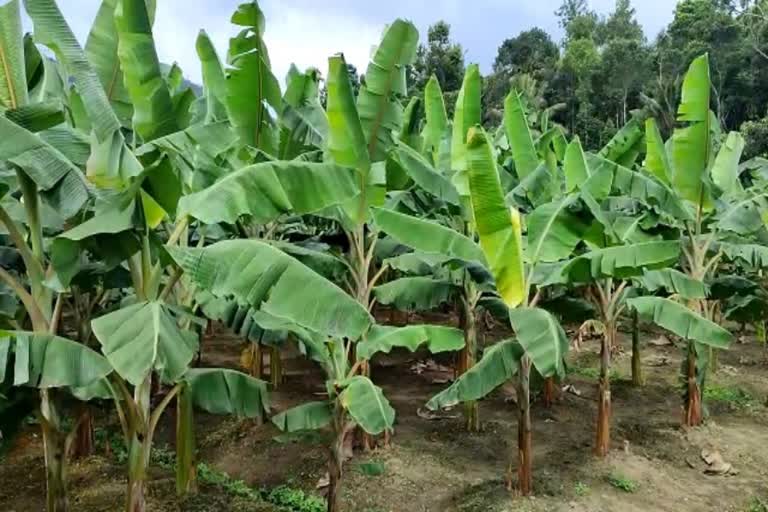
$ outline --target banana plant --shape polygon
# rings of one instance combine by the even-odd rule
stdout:
[[[203,248],[171,248],[170,253],[178,265],[195,285],[219,298],[232,297],[241,306],[250,308],[256,323],[272,331],[286,330],[293,333],[303,352],[320,365],[326,376],[327,399],[304,404],[275,415],[272,420],[282,431],[293,432],[330,427],[332,435],[329,445],[329,476],[328,511],[339,511],[339,495],[342,473],[344,437],[357,425],[372,436],[392,429],[395,413],[381,390],[368,377],[359,374],[359,367],[377,352],[388,352],[394,347],[407,347],[413,350],[425,344],[433,351],[454,350],[464,345],[461,332],[452,328],[421,326],[395,328],[375,325],[372,316],[360,302],[333,283],[296,259],[268,242],[251,239],[222,241]]]
[[[695,59],[691,64],[683,82],[681,100],[678,110],[678,124],[668,144],[664,143],[653,119],[646,122],[646,150],[645,169],[656,181],[669,186],[686,209],[683,214],[670,216],[670,224],[681,232],[681,245],[684,258],[681,268],[690,278],[699,281],[707,281],[717,273],[719,265],[727,260],[732,261],[742,253],[748,258],[756,242],[765,232],[763,220],[767,206],[765,191],[759,187],[743,185],[739,162],[744,146],[744,139],[736,132],[729,133],[722,141],[717,119],[710,110],[711,92],[709,61],[706,54]],[[684,425],[689,426],[699,425],[703,421],[702,387],[709,364],[713,364],[718,346],[708,347],[699,340],[690,340],[684,374],[686,383]],[[711,322],[718,302],[703,298],[687,301],[691,311]]]
[[[522,495],[532,494],[532,434],[530,410],[530,377],[532,365],[545,378],[564,374],[564,358],[568,345],[563,329],[553,315],[537,306],[540,294],[534,292],[534,271],[541,260],[542,248],[558,241],[555,231],[568,227],[555,222],[554,217],[543,230],[535,234],[529,232],[529,257],[534,264],[525,269],[520,215],[517,210],[506,205],[495,160],[488,137],[481,128],[475,127],[468,132],[467,152],[468,182],[474,223],[480,242],[479,246],[471,239],[438,229],[428,224],[421,224],[422,233],[432,233],[431,237],[413,236],[434,241],[436,247],[449,247],[459,257],[482,267],[493,277],[493,296],[507,309],[509,321],[516,335],[513,339],[499,341],[485,351],[478,363],[458,378],[453,384],[430,400],[427,405],[432,410],[467,401],[480,399],[511,378],[517,376],[518,426],[518,490]],[[510,468],[507,485],[511,488],[513,479]],[[559,227],[554,231],[549,228],[556,223]]]

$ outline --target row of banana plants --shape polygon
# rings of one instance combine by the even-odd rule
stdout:
[[[603,457],[610,448],[610,366],[622,314],[658,324],[686,341],[684,424],[695,425],[703,421],[702,392],[708,368],[733,337],[714,320],[762,322],[766,302],[761,275],[768,260],[765,244],[765,168],[760,161],[739,163],[744,141],[736,134],[722,135],[710,110],[708,57],[696,59],[684,81],[678,128],[666,144],[652,120],[640,113],[597,153],[588,153],[558,126],[528,129],[529,107],[514,90],[506,100],[503,125],[490,134],[481,126],[482,81],[477,65],[469,67],[449,120],[438,81],[431,79],[422,98],[407,100],[406,71],[415,56],[419,33],[409,21],[397,20],[386,28],[355,96],[343,55],[330,56],[323,82],[319,71],[291,69],[283,84],[273,75],[264,36],[265,18],[255,0],[240,5],[230,19],[238,29],[223,60],[204,31],[195,42],[203,77],[202,94],[196,94],[177,65],[161,65],[153,42],[153,0],[103,0],[83,49],[53,0],[24,0],[35,34],[23,34],[19,0],[0,6],[2,66],[0,70],[2,193],[0,219],[7,244],[0,275],[4,288],[0,378],[20,393],[38,389],[37,410],[44,441],[48,511],[68,511],[66,467],[73,447],[87,446],[91,421],[85,402],[96,401],[113,406],[128,449],[126,511],[143,512],[153,436],[168,406],[176,406],[177,489],[181,494],[195,491],[194,410],[264,419],[270,413],[268,384],[261,380],[262,346],[271,346],[271,385],[280,385],[280,346],[292,342],[324,372],[326,397],[269,416],[284,431],[328,430],[329,511],[339,511],[345,440],[359,429],[368,448],[393,431],[395,412],[371,373],[371,359],[394,349],[457,352],[457,379],[426,404],[434,410],[463,403],[467,430],[480,430],[479,400],[510,379],[517,385],[519,461],[511,461],[507,484],[526,496],[533,491],[531,397],[540,381],[548,398],[566,373],[565,311],[579,310],[602,338],[595,451]],[[230,369],[199,368],[195,360],[207,321],[222,322],[252,344],[252,376]],[[377,304],[410,311],[446,306],[458,312],[458,326],[417,324],[400,327],[378,324],[373,314]],[[515,336],[479,345],[479,319],[485,312],[508,324]],[[636,382],[641,382],[638,340],[632,346]],[[324,82],[326,106],[318,97]]]

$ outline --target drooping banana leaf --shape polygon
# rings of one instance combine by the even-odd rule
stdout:
[[[405,348],[412,352],[424,345],[431,354],[460,350],[464,345],[464,331],[448,326],[418,325],[410,325],[403,327],[399,327],[379,325],[374,325],[369,332],[365,339],[357,344],[356,349],[357,358],[370,360],[375,353],[390,353],[393,348]]]
[[[354,170],[332,164],[294,161],[270,161],[245,167],[228,175],[202,191],[183,196],[179,203],[179,211],[183,214],[188,214],[208,224],[224,222],[232,224],[243,215],[250,215],[256,223],[267,223],[286,213],[306,214],[313,213],[328,207],[340,204],[360,194]]]
[[[730,132],[722,146],[720,148],[710,172],[714,184],[722,190],[724,194],[733,196],[742,192],[743,188],[739,180],[739,163],[746,144],[744,137],[739,132]]]
[[[522,302],[526,293],[520,220],[517,210],[509,208],[505,203],[495,162],[486,134],[481,128],[471,130],[467,147],[471,200],[477,232],[480,239],[480,244],[496,283],[496,288],[505,303],[511,308]]]
[[[321,429],[331,423],[332,419],[332,409],[329,402],[321,401],[312,401],[292,408],[272,416],[271,421],[282,431],[291,433],[300,431]]]
[[[35,183],[42,192],[43,196],[56,211],[66,219],[77,213],[89,197],[89,191],[82,174],[80,170],[60,152],[49,144],[38,135],[30,132],[5,117],[0,116],[0,160],[9,162],[21,168]]]
[[[567,196],[538,207],[527,218],[528,232],[526,257],[531,266],[540,262],[553,262],[568,258],[573,252],[587,228],[586,224],[567,208],[576,202],[577,196]]]
[[[232,240],[220,242],[204,248],[173,248],[168,251],[176,262],[200,289],[207,290],[217,297],[233,296],[238,302],[261,310],[270,315],[320,334],[339,338],[346,337],[356,340],[367,330],[372,320],[365,308],[341,289],[292,257],[266,243],[255,240]]]
[[[643,134],[640,121],[634,117],[625,124],[599,152],[599,156],[613,162],[617,162],[624,157],[626,153],[631,152],[638,142],[642,140]]]
[[[452,299],[457,288],[450,281],[421,276],[416,277],[405,277],[393,280],[374,288],[373,293],[378,303],[386,305],[391,305],[401,311],[421,311],[433,309],[443,304],[449,303]]]
[[[310,69],[303,73],[299,72],[293,68],[288,77],[287,88],[283,98],[283,108],[280,118],[281,122],[284,126],[280,144],[280,158],[289,159],[294,157],[310,148],[322,148],[328,135],[328,121],[325,112],[319,102],[319,72],[315,69]]]
[[[393,151],[391,156],[417,185],[436,197],[450,204],[457,206],[461,204],[458,192],[450,180],[440,173],[423,157],[416,151],[400,142]]]
[[[366,432],[372,435],[377,435],[392,428],[394,422],[395,412],[379,387],[375,386],[366,376],[356,376],[349,379],[340,395],[340,402],[357,424]]]
[[[439,254],[469,261],[485,262],[485,258],[480,247],[467,237],[454,230],[429,220],[422,219],[381,208],[373,208],[373,218],[378,228],[388,234],[401,243],[421,252]]]
[[[509,319],[517,336],[517,340],[531,360],[534,366],[543,377],[549,377],[554,375],[563,376],[565,371],[564,359],[568,351],[569,343],[564,331],[557,319],[550,313],[540,308],[525,307],[509,309]]]
[[[528,125],[525,108],[518,92],[513,90],[506,98],[504,104],[504,125],[507,138],[513,157],[518,178],[522,180],[532,173],[539,166],[539,160]]]
[[[524,351],[516,340],[505,340],[497,343],[485,351],[482,358],[471,368],[460,376],[447,388],[430,399],[426,405],[432,410],[453,406],[462,402],[481,399],[515,375],[519,369],[519,363]]]
[[[729,243],[721,243],[720,247],[725,257],[732,261],[740,260],[756,269],[762,269],[768,267],[768,247],[763,245],[748,243]]]
[[[670,294],[675,294],[686,299],[704,299],[707,295],[707,290],[705,285],[700,281],[696,280],[677,270],[670,268],[646,271],[643,275],[637,278],[642,287],[652,293],[660,290],[664,290]]]
[[[567,276],[571,282],[590,282],[595,279],[610,277],[625,278],[642,275],[646,269],[652,270],[674,265],[680,257],[680,246],[678,241],[662,241],[635,244],[598,249],[576,257],[563,267],[562,275]]]
[[[627,305],[638,312],[639,316],[645,320],[652,322],[682,338],[720,349],[727,349],[734,337],[730,332],[679,303],[666,298],[656,297],[639,297],[627,300]]]
[[[195,334],[179,328],[175,317],[163,302],[139,302],[99,317],[92,321],[93,333],[100,343],[105,356],[117,373],[131,384],[139,386],[152,369],[157,371],[165,382],[176,382],[186,371],[197,350],[198,342]]]
[[[725,231],[729,231],[744,236],[753,234],[765,228],[766,224],[764,220],[766,212],[768,209],[768,194],[762,193],[754,195],[749,194],[744,198],[732,203],[728,203],[724,211],[718,212],[716,216],[718,228]]]
[[[190,369],[184,374],[183,379],[189,387],[193,404],[197,407],[214,414],[224,414],[250,418],[263,417],[264,413],[269,412],[269,398],[265,382],[231,369],[207,368],[203,369]]]
[[[110,364],[102,355],[82,344],[59,336],[22,331],[0,331],[0,381],[4,380],[9,351],[14,351],[13,384],[45,388],[86,386],[103,378],[113,370]]]

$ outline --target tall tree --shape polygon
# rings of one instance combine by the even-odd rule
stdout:
[[[442,20],[430,26],[428,30],[427,45],[421,44],[417,51],[416,59],[408,74],[409,89],[414,96],[423,96],[424,88],[432,75],[436,76],[445,97],[445,103],[450,109],[455,102],[456,94],[461,87],[465,71],[464,51],[461,45],[451,40],[450,25]]]

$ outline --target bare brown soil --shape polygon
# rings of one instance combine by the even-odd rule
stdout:
[[[398,413],[392,446],[369,453],[358,453],[347,464],[343,492],[344,511],[357,512],[514,512],[522,511],[631,512],[651,511],[768,512],[758,504],[768,502],[768,369],[762,349],[753,343],[737,344],[720,356],[720,369],[708,380],[711,389],[742,389],[754,398],[748,405],[707,399],[710,415],[705,426],[685,432],[680,429],[681,401],[677,379],[682,350],[675,346],[644,345],[643,361],[647,384],[642,389],[630,386],[630,354],[617,354],[614,366],[618,376],[612,383],[613,407],[612,452],[604,461],[592,456],[597,391],[596,378],[588,368],[596,368],[598,343],[594,340],[570,355],[569,391],[561,392],[550,410],[543,407],[540,396],[533,405],[534,498],[516,498],[504,489],[504,476],[516,438],[516,409],[510,387],[504,387],[480,403],[482,433],[465,434],[459,408],[444,414],[444,419],[427,419],[416,412],[443,384],[433,384],[434,374],[416,374],[410,366],[430,357],[426,354],[399,353],[377,359],[373,379],[382,386]],[[319,442],[276,440],[277,429],[248,420],[198,415],[199,459],[259,489],[285,484],[313,492],[325,472],[325,453]],[[44,502],[42,451],[35,427],[29,427],[16,439],[14,447],[0,462],[0,512],[40,512]],[[71,465],[72,510],[86,512],[121,510],[125,483],[123,468],[102,454]],[[173,475],[168,471],[153,469],[148,508],[153,511],[271,511],[272,507],[232,496],[218,486],[203,484],[199,495],[180,504],[176,499]],[[320,374],[294,353],[285,352],[286,384],[273,395],[273,407],[278,411],[316,396],[324,390]],[[221,337],[205,343],[203,365],[238,366],[240,347],[235,339]],[[738,474],[728,476],[706,475],[700,454],[703,448],[717,449]],[[360,466],[368,461],[382,464],[385,473],[368,477]],[[170,414],[157,443],[172,443],[172,418]],[[628,492],[619,488],[622,482],[635,490]],[[96,420],[103,425],[107,413]]]

